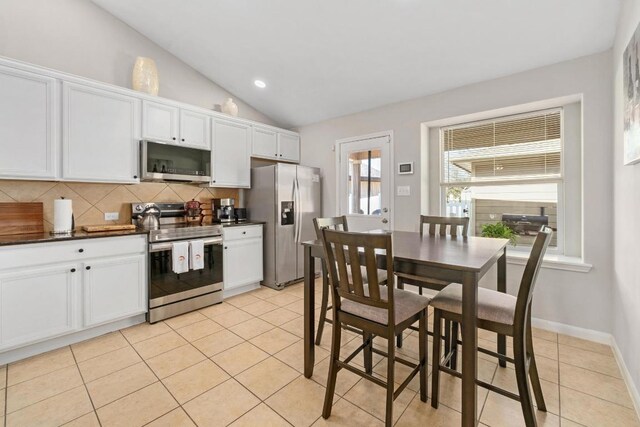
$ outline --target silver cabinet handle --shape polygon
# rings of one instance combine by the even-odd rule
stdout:
[[[387,213],[388,211],[388,209],[387,208],[383,208],[382,211],[382,212]]]
[[[385,218],[383,218],[382,221],[382,223],[387,224],[388,222],[389,221]]]

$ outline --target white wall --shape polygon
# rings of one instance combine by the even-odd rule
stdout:
[[[421,164],[425,161],[421,157],[421,123],[574,95],[582,95],[583,116],[584,194],[584,257],[586,262],[593,264],[593,269],[588,273],[543,269],[540,275],[534,305],[534,316],[548,320],[609,333],[611,327],[610,298],[611,291],[612,239],[609,231],[611,222],[613,198],[611,192],[612,185],[611,138],[612,134],[611,55],[610,51],[429,96],[334,119],[300,128],[302,140],[302,164],[321,167],[323,172],[323,207],[325,215],[335,215],[335,158],[331,146],[338,139],[393,129],[395,140],[395,162],[415,161],[416,172],[412,175],[395,175],[395,185],[410,185],[412,197],[395,197],[395,229],[417,230],[417,218],[421,211]],[[515,293],[523,268],[516,265],[509,265],[508,273],[509,291]],[[486,286],[494,285],[487,282],[494,277],[487,277]]]
[[[159,72],[160,87],[159,96],[211,109],[232,95],[124,23],[88,0],[1,0],[0,5],[0,55],[120,86],[130,88],[132,67],[137,56],[147,56],[155,59]],[[269,124],[276,124],[266,116],[240,100],[236,99],[239,109],[239,116]]]
[[[624,0],[621,12],[612,59],[614,66],[614,139],[612,164],[613,172],[614,215],[613,240],[614,261],[613,267],[612,306],[613,319],[612,331],[630,374],[638,390],[640,390],[640,333],[637,329],[640,325],[640,248],[638,242],[638,214],[640,210],[640,164],[629,166],[623,166],[623,101],[622,56],[627,44],[640,21],[640,1]]]

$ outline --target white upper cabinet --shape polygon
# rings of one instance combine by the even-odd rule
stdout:
[[[300,137],[297,135],[285,133],[278,133],[278,145],[279,159],[298,163],[300,160]]]
[[[238,121],[218,119],[213,119],[212,166],[212,179],[211,186],[218,187],[250,188],[250,164],[251,142],[251,125]]]
[[[258,127],[260,126],[253,126],[252,156],[265,158],[278,159],[277,132],[268,128]]]
[[[53,78],[0,66],[0,177],[31,179],[52,179],[57,177],[57,157],[59,121],[59,99],[57,81]]]
[[[204,113],[185,108],[181,108],[171,105],[144,100],[142,110],[142,138],[147,140],[156,141],[195,147],[195,148],[210,149],[211,134],[210,131],[210,116]]]
[[[140,132],[140,100],[126,95],[79,84],[63,82],[63,115],[62,135],[63,161],[62,178],[67,180],[105,182],[133,183],[138,182],[138,143]]]
[[[253,126],[253,139],[251,155],[256,157],[274,160],[293,162],[298,163],[300,160],[300,139],[297,134],[280,132],[275,128],[257,126]]]
[[[210,149],[210,143],[211,139],[210,134],[210,118],[208,115],[187,109],[180,109],[180,144],[206,149]]]
[[[173,142],[177,142],[179,137],[179,109],[173,106],[149,101],[142,101],[143,112],[142,129],[142,138],[154,141]]]

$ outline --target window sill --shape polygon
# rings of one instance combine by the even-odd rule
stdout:
[[[576,272],[585,273],[589,272],[592,268],[592,264],[585,263],[583,259],[579,257],[572,257],[555,254],[546,254],[542,264],[542,268],[546,268]],[[525,252],[511,251],[507,250],[507,263],[517,265],[526,265],[529,255],[529,254]]]

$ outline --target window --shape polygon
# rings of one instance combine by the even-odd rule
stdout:
[[[523,248],[530,247],[541,225],[547,225],[556,231],[550,246],[558,247],[559,200],[563,190],[563,173],[562,108],[548,110],[440,128],[441,178],[440,182],[444,214],[451,216],[469,216],[471,221],[470,234],[480,235],[485,224],[504,222],[517,234],[516,247]]]
[[[381,215],[381,150],[369,150],[363,151],[353,152],[349,154],[348,176],[349,202],[349,214]]]

